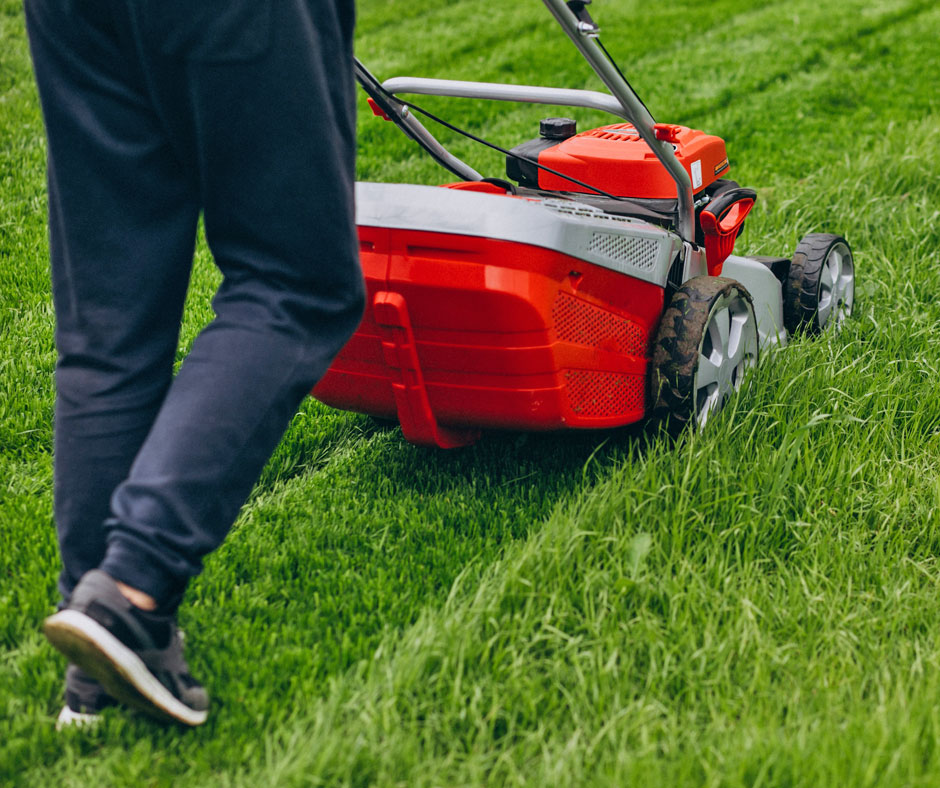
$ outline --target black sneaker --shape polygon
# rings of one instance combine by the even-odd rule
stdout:
[[[92,570],[84,575],[74,590],[67,608],[45,619],[44,633],[53,645],[84,671],[99,682],[111,697],[160,719],[179,722],[191,726],[202,724],[208,716],[208,697],[206,691],[191,675],[183,657],[182,638],[173,617],[140,610],[124,597],[111,577],[100,570]]]
[[[80,669],[77,665],[69,664],[65,676],[65,704],[56,720],[56,730],[60,731],[68,727],[80,728],[93,726],[101,720],[100,712],[105,708],[116,705],[117,701],[107,693],[98,681]]]

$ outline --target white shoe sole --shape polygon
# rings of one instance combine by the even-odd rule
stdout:
[[[67,704],[62,709],[58,716],[55,726],[56,731],[61,731],[66,728],[74,728],[79,729],[92,728],[98,725],[101,721],[101,715],[94,713],[85,713],[73,711]]]
[[[160,719],[178,722],[191,726],[201,725],[207,718],[209,712],[191,709],[175,697],[150,671],[137,654],[89,616],[74,610],[64,610],[45,619],[43,632],[53,645],[73,662],[99,681],[114,698]]]

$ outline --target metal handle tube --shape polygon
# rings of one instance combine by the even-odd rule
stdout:
[[[693,197],[690,177],[675,155],[672,146],[657,139],[653,128],[655,121],[639,99],[606,56],[592,36],[597,32],[585,30],[563,0],[542,0],[598,76],[620,102],[625,112],[625,117],[633,123],[640,135],[646,142],[676,183],[678,204],[678,233],[685,240],[694,242],[695,230]]]
[[[468,164],[451,153],[432,135],[410,111],[407,107],[402,107],[400,115],[401,121],[419,143],[423,145],[431,154],[443,163],[454,173],[468,181],[481,181],[484,177]]]
[[[484,177],[469,165],[449,152],[420,122],[405,105],[383,90],[378,81],[359,60],[355,58],[354,65],[356,79],[365,91],[403,132],[423,148],[441,165],[458,176],[469,181],[480,181]]]
[[[629,114],[625,111],[621,102],[611,95],[595,91],[506,84],[410,77],[395,77],[385,81],[382,85],[385,90],[392,94],[404,93],[478,99],[577,107],[602,111],[630,120]]]

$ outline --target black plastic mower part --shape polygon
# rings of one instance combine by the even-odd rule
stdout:
[[[577,133],[577,127],[576,120],[570,118],[556,117],[545,118],[540,121],[539,134],[541,138],[548,140],[562,141],[573,136]]]
[[[507,176],[520,185],[519,193],[535,197],[569,199],[587,204],[613,215],[641,219],[673,231],[676,227],[677,199],[640,198],[619,196],[615,199],[596,194],[572,192],[557,192],[540,189],[538,185],[539,170],[536,163],[541,152],[559,144],[560,140],[550,140],[539,138],[521,144],[510,151],[515,156],[508,156],[506,162]],[[715,200],[726,192],[744,192],[755,194],[752,190],[740,188],[736,181],[719,178],[699,193],[696,215],[707,206],[710,211]],[[704,237],[699,222],[696,220],[696,244],[704,245]]]
[[[566,4],[575,16],[581,21],[585,21],[584,16],[588,14],[586,7],[592,3],[592,0],[567,0]]]
[[[594,22],[586,8],[587,5],[591,4],[592,0],[567,0],[566,4],[578,20],[580,22],[596,27]]]
[[[483,183],[488,183],[499,187],[505,190],[506,193],[514,195],[518,193],[517,185],[504,179],[489,177],[483,177],[480,182]]]
[[[702,190],[697,197],[696,204],[696,219],[695,223],[696,233],[695,243],[702,247],[705,242],[700,220],[700,215],[703,210],[707,210],[719,218],[736,201],[743,196],[752,196],[756,198],[756,192],[740,187],[738,183],[730,179],[717,179]]]
[[[744,187],[740,187],[736,185],[722,189],[712,197],[705,207],[711,213],[719,220],[737,202],[744,199],[756,200],[757,196],[756,192],[752,189]]]
[[[595,207],[608,214],[641,219],[666,229],[674,229],[676,220],[676,200],[663,200],[640,198],[621,198],[612,199],[601,195],[576,192],[558,192],[520,186],[517,192],[520,196],[536,198],[570,200]]]
[[[539,169],[537,164],[540,153],[560,143],[563,139],[548,139],[540,137],[523,143],[511,149],[510,155],[506,157],[506,173],[508,178],[517,182],[520,186],[532,189],[538,189]]]
[[[675,258],[670,268],[667,276],[666,295],[666,303],[670,302],[673,295],[683,284],[683,277],[685,265],[682,254],[678,254]]]

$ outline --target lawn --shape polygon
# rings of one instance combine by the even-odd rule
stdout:
[[[115,711],[93,732],[54,733],[64,662],[38,632],[55,603],[58,562],[52,519],[53,322],[46,262],[43,134],[18,0],[0,2],[0,785],[442,786],[903,786],[940,784],[940,89],[940,5],[918,0],[721,0],[705,3],[598,0],[592,7],[608,45],[657,119],[691,125],[726,138],[734,178],[761,195],[737,251],[787,255],[806,232],[840,232],[854,245],[859,278],[856,313],[839,334],[796,341],[761,365],[742,391],[703,433],[671,439],[653,429],[554,435],[494,434],[469,449],[447,452],[411,447],[397,429],[308,401],[297,416],[223,547],[208,560],[181,612],[193,672],[206,680],[215,704],[208,725],[188,732]],[[361,0],[357,53],[381,78],[403,74],[599,89],[599,84],[537,0],[508,4],[463,0]],[[441,184],[452,179],[385,123],[360,102],[359,178]],[[506,147],[535,136],[540,108],[430,98],[422,104]],[[199,244],[179,357],[208,318],[217,277],[204,242]],[[501,157],[455,138],[452,150],[492,176],[503,173]],[[604,118],[576,111],[581,129]]]

